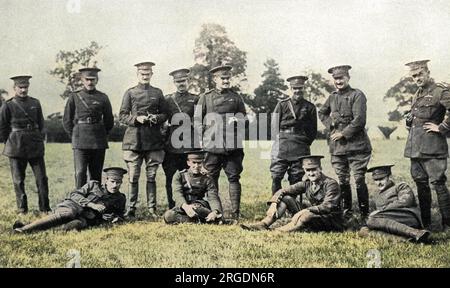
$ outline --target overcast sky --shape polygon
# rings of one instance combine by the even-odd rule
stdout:
[[[63,109],[64,101],[58,96],[65,87],[46,73],[54,67],[55,56],[59,50],[71,50],[87,46],[93,40],[106,47],[100,54],[98,66],[102,69],[98,89],[108,94],[113,105],[114,112],[118,113],[124,91],[136,83],[134,64],[139,61],[148,60],[156,62],[152,85],[161,88],[165,94],[174,91],[171,79],[167,74],[174,69],[192,65],[194,43],[203,23],[217,23],[226,27],[229,36],[240,49],[248,52],[248,66],[247,71],[251,92],[260,82],[266,59],[273,58],[279,63],[282,75],[285,78],[309,69],[317,71],[328,77],[327,70],[331,65],[346,64],[353,66],[351,84],[365,92],[368,98],[369,121],[371,125],[385,121],[389,106],[381,101],[386,91],[407,73],[405,62],[421,59],[431,59],[430,68],[433,76],[439,81],[450,81],[450,1],[430,0],[413,1],[399,0],[344,0],[307,1],[303,0],[261,0],[257,1],[229,0],[181,0],[177,1],[111,0],[80,0],[80,13],[67,8],[72,0],[0,0],[1,15],[0,36],[0,88],[5,88],[12,92],[10,76],[25,73],[32,75],[30,95],[40,99],[46,115]]]

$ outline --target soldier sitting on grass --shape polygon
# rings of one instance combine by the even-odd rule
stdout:
[[[204,152],[200,151],[187,152],[187,162],[189,169],[176,172],[172,181],[173,195],[175,202],[175,207],[165,212],[164,219],[167,224],[176,224],[190,222],[199,223],[218,223],[222,221],[222,207],[217,188],[212,178],[203,172]]]
[[[299,182],[286,188],[281,189],[276,192],[268,203],[270,207],[267,212],[267,216],[262,221],[252,224],[241,224],[241,228],[248,230],[267,230],[277,220],[281,218],[287,210],[294,215],[289,223],[281,227],[274,229],[283,232],[291,232],[304,230],[321,231],[342,231],[344,227],[343,222],[343,212],[341,206],[341,195],[337,181],[323,174],[320,160],[324,156],[304,156],[300,157],[307,179]],[[299,202],[297,196],[305,194],[307,200],[310,202],[311,206],[303,209],[301,199]]]
[[[399,183],[397,186],[391,179],[391,167],[395,165],[384,165],[370,168],[367,172],[372,172],[372,176],[379,190],[374,197],[377,210],[372,212],[369,216],[367,223],[367,227],[363,227],[358,234],[363,238],[369,235],[370,230],[376,230],[399,236],[414,242],[427,242],[430,235],[429,230],[422,230],[423,228],[419,210],[417,206],[414,194],[411,188],[405,183]]]
[[[126,198],[124,194],[120,192],[123,176],[127,171],[121,168],[114,167],[103,169],[107,176],[105,184],[101,185],[98,181],[92,180],[79,189],[75,190],[68,195],[70,196],[57,206],[53,214],[25,225],[17,221],[13,226],[14,233],[26,233],[43,230],[58,226],[65,224],[62,230],[80,230],[89,226],[93,226],[105,223],[115,223],[122,220],[125,210]]]

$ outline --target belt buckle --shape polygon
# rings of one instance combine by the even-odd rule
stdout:
[[[92,118],[91,117],[87,117],[86,119],[87,123],[91,124],[92,122]]]

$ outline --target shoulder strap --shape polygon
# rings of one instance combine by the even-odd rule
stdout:
[[[174,96],[170,96],[170,97],[173,101],[177,107],[180,113],[184,113],[183,112],[180,107],[178,103],[175,99],[176,94],[172,95]]]
[[[27,118],[33,123],[37,125],[38,125],[36,121],[27,113],[23,107],[19,104],[15,98],[11,101],[11,102],[15,104],[24,114],[26,117]]]
[[[297,120],[297,116],[296,116],[294,108],[291,100],[289,98],[288,103],[290,111],[292,114],[295,120]]]
[[[75,93],[78,97],[82,103],[89,112],[93,112],[92,111],[82,96],[77,92],[78,93]]]

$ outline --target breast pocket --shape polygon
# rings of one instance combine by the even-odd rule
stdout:
[[[438,107],[439,103],[439,99],[429,96],[424,96],[417,105],[417,117],[425,119],[427,119],[431,118],[433,114],[436,110]]]

